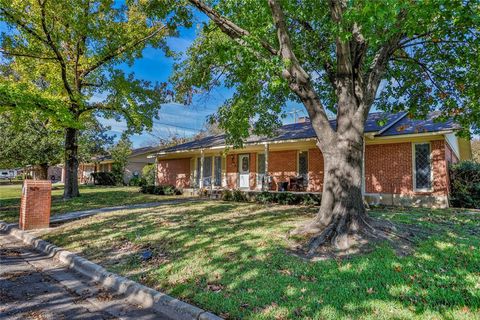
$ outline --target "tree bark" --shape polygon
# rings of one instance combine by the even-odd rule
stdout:
[[[64,195],[64,199],[68,199],[80,196],[79,195],[78,182],[78,142],[77,144],[78,137],[78,130],[73,128],[66,128],[65,133],[65,178]]]
[[[308,232],[317,234],[310,241],[307,248],[310,254],[321,245],[330,245],[337,249],[344,250],[354,246],[359,239],[359,232],[365,225],[367,217],[363,201],[362,188],[363,136],[355,134],[347,138],[341,138],[336,144],[321,150],[324,158],[324,178],[321,205],[319,211],[314,219],[308,226]]]
[[[49,165],[46,163],[38,165],[38,169],[35,171],[37,172],[36,179],[39,180],[48,180],[48,171]]]

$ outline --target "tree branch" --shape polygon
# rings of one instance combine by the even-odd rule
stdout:
[[[335,72],[333,68],[332,62],[328,60],[323,60],[322,63],[323,68],[332,86],[335,88],[336,84],[336,81]],[[308,21],[295,19],[293,20],[297,21],[304,29],[305,30],[313,35],[317,35],[317,34],[314,29],[310,24]],[[316,44],[319,50],[321,51],[326,50],[325,44],[327,44],[323,41],[320,40],[322,39],[317,39]]]
[[[0,8],[0,12],[15,23],[17,26],[21,27],[21,28],[41,42],[47,45],[47,41],[43,38],[34,30],[30,28],[23,22],[22,22],[20,18],[16,18],[21,16],[18,14],[13,15],[4,8]]]
[[[26,57],[44,60],[55,60],[58,58],[54,57],[50,57],[38,56],[33,54],[27,53],[23,53],[7,51],[4,49],[0,48],[0,53],[9,56],[22,57]]]
[[[382,78],[385,73],[390,58],[398,48],[400,42],[405,36],[403,32],[398,32],[383,44],[377,52],[367,72],[365,92],[366,101],[364,109],[362,110],[365,115],[369,113],[369,106],[373,103],[379,85]],[[399,28],[406,15],[406,10],[401,10],[398,16],[395,25]]]
[[[334,134],[324,108],[316,92],[312,86],[310,77],[301,66],[293,51],[291,41],[288,32],[284,13],[279,3],[275,0],[269,0],[268,3],[272,13],[272,17],[276,27],[278,39],[280,46],[279,53],[286,65],[286,69],[283,70],[282,75],[289,82],[289,86],[294,93],[301,99],[307,110],[310,118],[314,126],[313,126],[318,136],[325,137],[325,141],[332,141]]]
[[[71,102],[75,102],[76,100],[69,82],[68,81],[67,73],[67,69],[65,60],[56,46],[52,39],[50,32],[47,27],[46,22],[46,16],[45,7],[46,1],[37,0],[41,10],[41,23],[42,29],[46,37],[46,43],[52,50],[57,58],[61,68],[61,73],[62,81],[69,97]]]
[[[231,38],[237,41],[243,37],[250,36],[250,32],[240,27],[231,21],[224,17],[219,13],[215,10],[207,5],[203,1],[197,0],[190,0],[188,1],[201,11],[207,15],[223,32]],[[267,41],[260,39],[259,41],[263,48],[267,50],[271,55],[277,55],[277,50],[270,45]],[[242,41],[240,44],[245,45]]]
[[[113,50],[106,55],[102,58],[87,68],[81,71],[81,77],[85,77],[91,72],[95,70],[116,57],[144,42],[147,41],[159,33],[167,28],[166,26],[162,26],[157,28],[152,32],[144,37],[137,40],[130,44],[125,44]]]

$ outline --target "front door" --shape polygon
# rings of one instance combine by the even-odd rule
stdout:
[[[248,153],[243,155],[239,155],[239,187],[242,189],[249,189],[249,178],[250,174],[249,161],[249,157]]]

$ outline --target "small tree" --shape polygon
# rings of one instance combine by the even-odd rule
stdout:
[[[113,161],[112,168],[112,173],[114,174],[115,178],[117,184],[124,184],[124,177],[125,169],[128,163],[128,158],[131,153],[131,149],[132,145],[128,138],[122,137],[114,147],[110,151],[111,156]]]
[[[61,162],[63,146],[63,132],[61,128],[56,127],[47,119],[43,119],[37,114],[30,114],[27,116],[19,117],[10,113],[0,113],[0,167],[17,167],[34,166],[40,169],[37,178],[42,179],[48,179],[48,168]]]

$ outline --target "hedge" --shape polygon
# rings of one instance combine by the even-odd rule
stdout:
[[[449,166],[450,182],[450,204],[455,207],[472,208],[480,209],[480,163],[469,161],[463,161]]]
[[[140,187],[140,192],[143,193],[147,194],[166,195],[182,195],[182,190],[178,189],[171,185],[161,185],[157,186],[153,185],[144,185]]]
[[[94,172],[96,173],[91,173],[92,178],[93,177],[95,185],[112,186],[116,185],[116,180],[115,175],[111,172]]]
[[[228,201],[245,202],[256,202],[264,204],[271,203],[276,203],[284,205],[319,205],[321,201],[321,195],[314,193],[302,193],[280,192],[273,192],[265,191],[259,192],[243,191],[238,189],[233,191],[229,190],[222,190],[222,200]]]

